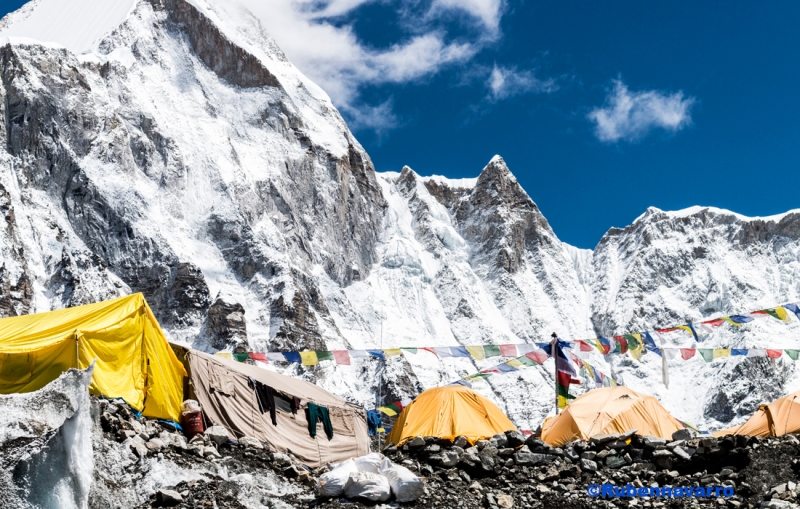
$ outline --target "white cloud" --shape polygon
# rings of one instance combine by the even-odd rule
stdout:
[[[555,79],[551,78],[545,79],[540,79],[535,76],[534,72],[530,70],[520,71],[513,67],[502,67],[495,64],[486,83],[489,90],[489,100],[496,101],[504,99],[509,97],[526,93],[550,93],[558,90],[558,84]]]
[[[341,20],[365,4],[383,0],[258,0],[238,0],[258,17],[268,33],[273,37],[289,58],[302,72],[326,91],[336,106],[344,112],[354,125],[365,127],[377,124],[366,119],[374,118],[377,111],[394,118],[388,101],[377,106],[365,104],[360,94],[365,86],[412,82],[437,73],[447,66],[467,62],[483,47],[485,36],[476,32],[472,38],[455,41],[441,28],[426,28],[426,23],[416,24],[414,33],[385,48],[371,47],[358,38],[351,25],[342,25]],[[466,0],[459,2],[448,0],[434,0],[426,18],[430,22],[430,14],[459,10],[471,15],[493,31],[498,29],[504,0]],[[412,16],[413,7],[418,7],[419,0],[404,0],[403,4],[398,4],[398,16]],[[388,129],[391,123],[384,123],[381,129]]]
[[[500,21],[505,10],[505,4],[504,0],[434,0],[431,6],[430,15],[436,15],[446,11],[461,11],[469,15],[481,23],[487,29],[489,37],[496,37],[499,33]]]
[[[614,86],[606,98],[606,104],[602,107],[593,109],[588,115],[589,120],[595,123],[595,133],[599,140],[606,142],[633,141],[640,139],[653,130],[660,128],[674,133],[691,123],[690,109],[696,100],[692,97],[687,97],[680,91],[670,94],[654,90],[631,92],[621,80],[614,80]]]

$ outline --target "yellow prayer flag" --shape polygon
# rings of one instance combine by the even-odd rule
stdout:
[[[298,353],[300,353],[302,365],[309,366],[313,366],[318,364],[318,359],[316,351],[302,351]]]
[[[633,333],[635,334],[631,334],[637,341],[637,345],[631,349],[629,341],[629,351],[632,357],[637,360],[640,360],[644,349],[644,345],[642,335],[637,333]]]
[[[231,352],[218,352],[214,355],[227,359],[233,359],[233,357]]]
[[[519,361],[516,359],[510,359],[504,364],[506,364],[513,367],[518,368],[524,365]]]
[[[388,416],[392,417],[397,415],[397,412],[390,408],[385,406],[381,406],[383,407],[378,407],[377,410],[383,413]]]
[[[731,349],[727,348],[716,348],[713,350],[713,354],[712,358],[716,358],[729,357],[731,352]]]
[[[783,306],[782,306],[775,308],[775,312],[782,321],[789,323],[791,320],[786,310]]]
[[[483,346],[465,346],[466,350],[469,352],[472,357],[478,360],[482,360],[485,359],[485,355],[484,351]]]
[[[392,348],[390,349],[383,349],[384,356],[388,358],[388,357],[392,357],[401,355],[403,351],[399,348]]]

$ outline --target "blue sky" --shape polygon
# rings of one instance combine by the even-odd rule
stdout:
[[[800,162],[800,48],[796,36],[800,10],[799,2],[666,2],[657,4],[626,0],[587,2],[533,2],[529,0],[244,0],[256,12],[292,61],[329,93],[372,158],[378,171],[398,171],[406,164],[422,175],[439,174],[455,178],[476,176],[493,155],[500,154],[550,222],[559,238],[580,247],[593,248],[608,228],[625,226],[652,205],[669,211],[693,205],[717,206],[748,215],[769,215],[800,207],[795,186]],[[6,12],[24,2],[0,2]]]

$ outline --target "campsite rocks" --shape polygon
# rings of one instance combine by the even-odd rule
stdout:
[[[212,426],[207,429],[204,434],[207,439],[214,443],[218,446],[226,442],[229,438],[227,430],[221,426]]]
[[[264,445],[258,440],[252,437],[244,436],[238,439],[239,443],[247,447],[250,447],[261,450],[264,449]]]
[[[520,447],[525,444],[526,437],[520,431],[512,430],[505,433],[507,440],[507,447],[514,448]]]

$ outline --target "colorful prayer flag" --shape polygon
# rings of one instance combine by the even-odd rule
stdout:
[[[731,354],[731,349],[723,348],[715,348],[713,352],[713,357],[714,359],[718,358],[729,357]]]
[[[501,352],[499,346],[495,345],[485,345],[483,346],[485,357],[486,358],[497,356],[500,356]]]
[[[623,354],[628,351],[628,344],[627,339],[623,336],[614,336],[614,340],[615,340],[617,345],[615,349],[614,348],[614,353],[618,353]]]
[[[332,353],[337,364],[342,365],[350,365],[350,356],[348,350],[336,350],[331,352]]]
[[[590,352],[594,350],[594,348],[585,341],[581,340],[577,340],[576,342],[579,346],[579,350],[582,352]]]
[[[234,352],[232,355],[233,359],[239,362],[244,362],[249,358],[249,354],[245,352],[241,353],[242,352]]]
[[[331,351],[316,351],[316,354],[318,361],[336,360],[335,359]]]
[[[400,349],[405,352],[413,354],[417,354],[417,348],[403,347]]]
[[[506,364],[513,367],[518,368],[522,367],[524,364],[515,358],[516,359],[511,359],[506,362]]]
[[[778,349],[766,349],[766,353],[767,357],[773,359],[781,357],[782,353],[782,350]]]
[[[602,351],[603,355],[606,355],[611,352],[612,348],[611,343],[608,339],[602,337],[597,339],[600,343],[602,347],[601,353]]]
[[[301,363],[301,357],[300,353],[295,351],[296,352],[284,352],[284,356],[286,361],[292,363]]]
[[[383,349],[382,352],[386,358],[403,355],[402,354],[402,350],[398,348],[392,348],[388,349]]]
[[[691,323],[689,323],[682,325],[678,326],[678,328],[685,330],[692,334],[692,335],[696,341],[698,341],[698,337],[696,332],[694,328]]]
[[[517,348],[515,344],[503,344],[499,346],[502,357],[518,357]]]
[[[747,356],[748,357],[762,357],[766,356],[766,349],[752,348],[748,349]]]
[[[249,356],[252,360],[266,363],[270,362],[268,360],[267,354],[262,352],[251,352],[250,351]]]
[[[566,355],[563,349],[569,345],[563,341],[556,339],[556,373],[557,395],[558,404],[559,408],[565,408],[567,404],[567,400],[571,398],[569,391],[569,384],[578,384],[581,382],[574,378],[577,374],[575,367]]]
[[[302,365],[307,366],[313,366],[318,364],[318,360],[317,355],[315,351],[303,351],[299,353],[302,361]]]
[[[450,347],[450,352],[452,357],[470,357],[470,355],[466,348],[462,346],[458,346],[460,347]]]
[[[283,352],[267,352],[266,355],[269,362],[287,362],[287,360]]]
[[[710,362],[713,360],[714,356],[714,349],[712,348],[706,348],[702,349],[697,349],[697,351],[703,358],[706,362]]]
[[[485,359],[485,356],[483,346],[465,346],[466,350],[470,353],[471,356],[477,360],[481,360]]]
[[[792,303],[790,304],[786,304],[782,307],[795,314],[798,319],[800,319],[800,306],[797,305],[799,304]]]
[[[215,356],[222,357],[220,358],[232,359],[233,357],[231,352],[219,352],[215,353]]]
[[[695,355],[696,351],[696,349],[692,348],[681,348],[680,350],[682,358],[685,360],[687,360],[691,358]]]
[[[784,349],[784,351],[788,357],[790,357],[793,361],[797,361],[798,359],[798,354],[800,354],[800,350],[792,349]]]
[[[747,356],[748,350],[746,349],[731,349],[731,356]]]
[[[506,363],[501,363],[503,364],[500,364],[495,367],[499,372],[504,373],[513,371],[517,371],[517,368],[510,365]]]
[[[537,349],[536,345],[531,344],[527,343],[523,343],[525,344],[518,344],[517,347],[520,356],[522,356],[531,352],[535,351]]]
[[[542,351],[538,352],[532,352],[528,354],[526,354],[526,357],[536,362],[541,365],[549,356],[548,354]]]
[[[437,356],[441,358],[448,358],[452,357],[452,355],[449,347],[434,347],[433,349]]]
[[[370,357],[370,354],[366,351],[368,350],[348,350],[350,358],[366,358]]]
[[[731,316],[725,317],[726,321],[736,326],[740,326],[746,323],[753,321],[753,318],[748,316],[742,315],[729,315]]]
[[[369,355],[369,356],[383,359],[385,358],[384,354],[382,350],[366,350]]]
[[[662,355],[661,349],[657,345],[654,340],[648,332],[646,331],[642,333],[645,348],[649,351],[655,353],[660,356]]]

